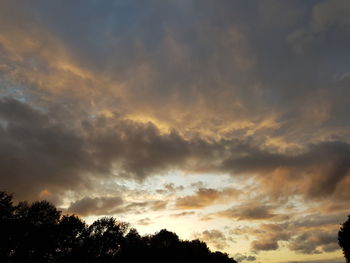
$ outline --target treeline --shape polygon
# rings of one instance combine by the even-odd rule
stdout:
[[[53,205],[46,201],[30,203],[23,201],[14,206],[12,195],[0,191],[0,262],[33,262],[37,263],[44,262],[87,262],[91,263],[114,262],[171,262],[231,263],[238,263],[224,253],[210,251],[205,243],[198,240],[186,241],[180,240],[175,233],[163,230],[153,235],[141,236],[134,228],[130,228],[129,224],[117,221],[114,217],[107,217],[97,220],[90,225],[88,225],[78,217],[74,215],[64,215]]]

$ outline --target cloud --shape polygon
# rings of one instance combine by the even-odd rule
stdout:
[[[84,197],[75,201],[70,203],[69,207],[62,210],[69,213],[76,214],[80,216],[89,216],[96,215],[94,216],[108,215],[112,216],[118,214],[139,214],[151,211],[158,211],[165,210],[167,205],[167,201],[161,200],[148,200],[143,202],[126,200],[122,198],[123,195],[130,194],[125,191],[119,195],[121,196],[113,196],[91,197]]]
[[[284,225],[282,224],[262,224],[259,229],[257,229],[250,232],[255,236],[259,238],[258,239],[251,242],[251,246],[252,250],[257,252],[262,251],[266,251],[275,250],[279,249],[280,246],[279,241],[289,241],[291,237],[292,237],[294,233]]]
[[[275,250],[279,248],[277,241],[261,240],[257,241],[253,241],[252,244],[252,249],[255,250],[262,251]]]
[[[236,206],[226,210],[220,211],[211,215],[215,215],[214,216],[230,218],[240,220],[265,220],[273,218],[277,216],[277,214],[272,213],[273,207],[268,206],[260,204],[250,203],[243,203],[243,204]]]
[[[322,251],[326,252],[330,252],[335,251],[339,249],[337,238],[337,231],[311,231],[298,235],[292,239],[288,246],[289,249],[300,253],[309,254],[317,254],[322,253]]]
[[[239,253],[238,253],[234,255],[234,259],[238,262],[247,261],[251,262],[249,261],[255,261],[257,258],[254,256],[249,255],[249,256],[244,255]]]
[[[163,189],[157,189],[156,192],[160,194],[175,194],[179,191],[180,191],[184,190],[184,186],[180,185],[179,186],[175,186],[175,184],[171,183],[167,184],[165,184]]]
[[[148,218],[144,218],[137,221],[136,222],[137,225],[147,226],[148,225],[153,224],[153,223],[150,218],[146,217]]]
[[[212,230],[206,230],[201,233],[199,233],[195,234],[195,238],[199,239],[210,244],[216,248],[221,250],[225,248],[229,245],[230,242],[234,242],[234,241],[231,237],[227,237],[224,233],[218,230],[214,229]]]
[[[348,1],[343,0],[336,3],[328,0],[317,4],[313,9],[312,24],[312,28],[317,32],[321,31],[328,30],[333,26],[346,27],[350,27],[350,20],[347,14],[350,10],[350,5]]]
[[[187,139],[175,131],[161,133],[157,127],[150,123],[143,124],[112,115],[108,117],[101,114],[95,117],[86,117],[76,122],[74,108],[55,106],[46,110],[11,98],[2,98],[0,104],[2,157],[0,158],[2,173],[1,181],[5,188],[18,193],[19,198],[36,198],[44,189],[51,193],[51,198],[59,203],[60,193],[67,190],[75,190],[85,191],[92,188],[96,178],[107,180],[113,177],[141,180],[166,170],[180,168],[197,173],[210,171],[231,172],[236,175],[253,174],[262,187],[260,191],[266,191],[270,197],[295,194],[310,198],[320,198],[328,196],[335,200],[348,200],[349,196],[346,186],[350,184],[349,173],[349,158],[350,148],[348,144],[343,142],[325,142],[308,146],[304,151],[294,154],[275,153],[259,148],[252,143],[234,140],[207,141],[199,137]],[[240,195],[240,190],[229,188],[219,190],[208,188],[200,188],[196,194],[178,198],[175,205],[180,209],[196,209],[211,205],[232,201]],[[220,216],[243,219],[267,219],[276,217],[269,207],[248,203],[243,206],[223,211]],[[280,188],[270,184],[271,180],[281,182],[285,187]],[[164,203],[153,204],[160,209],[165,207]],[[167,191],[175,190],[168,184]],[[299,188],[294,188],[297,181]],[[19,180],[24,184],[16,184]]]
[[[29,198],[46,188],[51,192],[56,189],[70,188],[73,187],[78,188],[83,185],[88,188],[89,173],[99,170],[94,161],[91,160],[91,156],[86,149],[86,143],[80,135],[73,132],[67,127],[68,123],[57,123],[54,118],[37,109],[35,109],[26,104],[13,99],[5,99],[0,100],[1,135],[0,144],[2,145],[1,150],[0,166],[2,175],[1,180],[3,187],[17,193],[22,198]],[[86,171],[86,181],[81,181],[81,172]]]
[[[76,113],[72,109],[58,106],[45,110],[11,98],[2,98],[0,103],[2,158],[2,181],[5,188],[20,194],[19,198],[30,198],[44,190],[54,193],[69,189],[88,189],[92,187],[91,182],[97,178],[111,178],[111,176],[141,180],[149,176],[168,169],[181,167],[193,172],[206,171],[232,172],[237,175],[249,173],[260,175],[256,178],[265,186],[261,190],[280,195],[287,194],[300,194],[308,198],[317,198],[327,196],[341,200],[350,198],[345,186],[349,184],[349,158],[350,148],[348,144],[343,142],[324,142],[309,146],[305,151],[295,154],[272,153],[245,142],[222,140],[209,142],[200,138],[185,139],[177,132],[162,133],[151,123],[143,124],[114,116],[106,117],[102,115],[92,118],[86,117],[76,122]],[[229,188],[220,190],[200,188],[195,195],[179,198],[176,203],[177,208],[188,209],[199,208],[217,203],[224,203],[234,199],[241,193],[237,190]],[[261,208],[250,204],[240,209],[241,217],[235,211],[229,210],[222,215],[240,218],[271,218],[276,216],[265,207]],[[283,189],[275,187],[268,182],[275,179],[286,185]],[[299,183],[298,189],[294,189],[295,182]],[[173,189],[168,184],[168,191]],[[24,184],[16,184],[20,180]]]
[[[293,155],[267,152],[252,148],[247,150],[245,155],[243,151],[240,156],[231,157],[224,161],[223,166],[228,169],[232,169],[234,173],[257,173],[261,175],[268,175],[264,178],[267,184],[273,178],[287,183],[293,181],[302,183],[299,186],[307,197],[320,197],[332,195],[340,185],[349,175],[350,161],[348,157],[350,150],[349,144],[344,142],[330,141],[309,146],[304,152],[291,154]]]
[[[103,178],[108,179],[112,174],[116,176],[141,179],[152,173],[184,163],[191,153],[195,144],[199,155],[202,147],[211,147],[203,142],[188,142],[174,132],[162,136],[156,127],[151,124],[140,124],[119,119],[107,119],[101,116],[96,119],[84,119],[76,122],[73,113],[61,107],[54,107],[55,112],[48,112],[11,98],[4,98],[0,100],[1,136],[2,153],[0,158],[2,173],[1,179],[3,187],[12,191],[18,192],[19,198],[29,198],[45,189],[51,192],[66,190],[90,189],[90,180],[97,178]],[[159,208],[163,205],[159,203]]]
[[[181,217],[191,215],[195,215],[195,212],[193,211],[186,211],[184,212],[177,213],[170,215],[173,217]]]
[[[184,197],[178,198],[175,205],[177,209],[199,209],[204,207],[213,205],[219,203],[226,203],[235,198],[240,194],[240,191],[232,188],[226,188],[222,190],[218,190],[210,188],[201,188],[197,190],[195,195],[186,196]]]
[[[318,254],[340,250],[337,241],[337,232],[339,228],[339,222],[347,217],[344,215],[338,214],[333,216],[325,215],[296,216],[279,223],[265,223],[255,227],[239,227],[230,230],[230,234],[235,236],[235,237],[243,235],[254,239],[251,243],[251,249],[256,252],[263,251],[271,251],[279,249],[281,247],[286,247],[290,250],[303,254]],[[313,218],[315,219],[313,221],[305,220]]]
[[[290,42],[285,40],[295,32],[309,32],[313,27],[333,32],[333,24],[347,26],[346,13],[348,6],[345,0],[335,3],[331,1],[317,2],[313,4],[275,1],[244,3],[223,2],[216,6],[208,1],[191,4],[168,2],[160,3],[153,1],[142,4],[142,8],[134,3],[98,3],[90,1],[72,3],[66,0],[64,4],[34,2],[32,7],[22,1],[1,2],[2,32],[1,42],[6,54],[3,59],[5,66],[16,69],[5,75],[11,75],[12,79],[31,86],[31,90],[39,86],[40,92],[47,91],[57,99],[63,97],[83,102],[87,108],[95,107],[118,108],[132,116],[152,119],[186,133],[199,132],[208,135],[240,136],[253,133],[260,136],[265,135],[268,121],[275,124],[276,132],[283,131],[284,140],[299,141],[301,132],[309,140],[325,134],[329,137],[337,127],[334,122],[345,124],[345,116],[336,113],[345,112],[346,108],[334,111],[338,105],[346,105],[340,94],[336,95],[333,73],[344,72],[343,63],[335,63],[346,58],[340,54],[346,54],[346,45],[337,44],[336,40],[315,37],[317,41],[329,45],[319,45],[301,57],[290,52]],[[330,119],[323,119],[316,125],[323,108],[329,111]],[[337,33],[337,38],[347,39],[346,30]],[[302,34],[293,38],[293,44],[300,45]],[[323,103],[312,103],[316,97]],[[168,111],[158,111],[166,105]],[[256,27],[246,26],[253,21]],[[319,62],[317,68],[309,66]],[[319,72],[324,73],[321,80]],[[190,113],[197,112],[195,117]]]
[[[72,209],[83,214],[99,214],[126,211],[137,213],[166,210],[171,205],[184,210],[199,209],[218,204],[228,206],[221,211],[206,216],[258,223],[279,222],[273,226],[261,225],[265,238],[257,229],[247,231],[256,238],[253,246],[257,250],[271,249],[290,244],[289,249],[303,253],[332,251],[336,246],[325,237],[348,207],[350,182],[349,65],[349,1],[224,1],[217,3],[209,0],[197,1],[150,1],[139,3],[128,1],[31,1],[0,1],[0,184],[6,190],[16,193],[16,198],[29,200],[48,198],[59,205],[71,202]],[[124,192],[113,189],[116,184],[135,181],[144,183],[155,175],[167,175],[178,170],[187,175],[213,174],[217,176],[230,175],[239,189],[193,185],[194,193],[182,192],[180,175],[175,184],[167,183],[151,192],[166,196],[165,201],[152,198],[127,199]],[[297,231],[305,231],[309,246],[300,249]],[[193,211],[180,211],[178,215],[190,215]],[[313,234],[312,229],[325,236]]]
[[[111,215],[118,212],[124,202],[120,197],[97,197],[93,198],[89,197],[84,197],[84,198],[71,203],[67,210],[67,212],[79,215],[79,216],[98,215]]]
[[[334,225],[338,224],[347,216],[348,212],[346,211],[347,212],[330,213],[324,214],[314,213],[316,214],[311,214],[299,217],[298,219],[293,220],[293,221],[289,223],[294,227],[299,227],[310,228]]]
[[[155,201],[154,200],[151,204],[151,207],[150,205],[151,210],[156,211],[163,210],[165,209],[167,205],[167,201],[159,200]]]
[[[324,259],[314,260],[308,260],[296,261],[280,262],[283,263],[344,263],[344,259],[342,258],[332,258],[328,259]]]
[[[149,200],[145,201],[138,201],[128,202],[123,208],[120,212],[129,213],[135,213],[139,214],[151,211],[158,211],[165,210],[167,206],[168,202],[164,200]]]

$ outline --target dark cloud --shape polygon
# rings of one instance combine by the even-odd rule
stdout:
[[[262,224],[259,228],[255,229],[248,229],[249,233],[259,238],[251,242],[251,246],[252,250],[257,252],[262,251],[278,250],[280,246],[279,241],[289,241],[294,234],[289,228],[282,224]],[[239,228],[237,233],[237,230],[233,232],[238,234],[242,233]]]
[[[20,193],[20,197],[30,198],[45,190],[57,194],[61,191],[71,189],[88,189],[93,187],[90,182],[94,178],[111,178],[111,176],[140,179],[168,169],[182,167],[195,172],[204,171],[230,171],[236,174],[259,174],[262,182],[268,184],[265,189],[279,192],[281,188],[271,188],[270,180],[282,180],[286,189],[292,189],[294,182],[300,183],[296,193],[311,197],[331,196],[339,199],[348,198],[346,187],[349,173],[350,161],[350,146],[343,142],[325,142],[309,146],[305,151],[297,154],[274,153],[260,149],[252,144],[235,140],[222,140],[210,142],[199,138],[185,139],[175,131],[163,134],[152,123],[142,124],[116,117],[105,117],[89,118],[88,116],[77,122],[72,111],[56,106],[54,112],[31,106],[24,102],[4,97],[0,102],[1,130],[1,153],[2,184],[6,189]],[[201,188],[195,195],[183,197],[177,200],[176,207],[189,209],[198,208],[221,202],[225,202],[239,195],[239,190],[229,189],[220,190]],[[241,218],[271,218],[275,216],[266,209],[248,205],[240,210]],[[239,218],[237,212],[229,210],[225,214]],[[173,187],[168,185],[167,190],[172,191]],[[220,165],[220,158],[226,158]]]
[[[108,178],[117,171],[116,176],[141,179],[149,174],[184,163],[192,154],[193,149],[197,148],[199,156],[202,147],[212,147],[202,142],[188,142],[174,132],[162,136],[156,127],[151,124],[138,124],[133,122],[114,119],[97,118],[96,120],[87,119],[74,123],[68,113],[63,114],[47,112],[39,108],[34,108],[23,102],[9,98],[5,98],[0,100],[1,134],[1,175],[2,186],[10,191],[18,192],[19,197],[30,198],[44,190],[52,191],[82,189],[92,187],[89,183],[90,179],[98,177]],[[56,111],[61,110],[57,106]]]
[[[295,217],[277,224],[262,224],[255,228],[249,227],[240,227],[230,230],[230,234],[237,236],[241,235],[252,236],[256,238],[251,243],[252,250],[256,252],[276,250],[284,246],[293,251],[304,254],[318,254],[340,250],[337,241],[337,233],[339,226],[339,222],[347,216],[339,214],[337,215],[312,215],[305,217]],[[315,220],[305,220],[305,218],[309,219],[313,218]]]
[[[124,202],[123,202],[122,198],[118,197],[98,197],[94,198],[88,197],[84,197],[84,198],[71,203],[67,210],[67,212],[79,215],[79,216],[98,215],[112,215],[119,212]]]
[[[292,239],[288,246],[289,249],[300,253],[309,254],[318,254],[324,252],[328,252],[335,251],[339,249],[337,238],[337,230],[333,231],[311,231],[298,235]]]
[[[344,263],[344,259],[342,258],[331,258],[333,259],[328,259],[312,260],[308,260],[296,261],[280,262],[281,263]]]
[[[211,215],[222,217],[230,218],[240,220],[264,220],[271,219],[278,216],[277,214],[273,213],[273,207],[261,204],[255,203],[246,203],[239,205],[223,211],[220,211]]]
[[[290,226],[297,227],[304,227],[306,228],[323,226],[336,225],[342,222],[343,219],[347,217],[348,212],[342,212],[340,213],[332,213],[322,214],[316,213],[318,214],[312,214],[305,216],[303,216],[290,222]]]
[[[252,244],[252,248],[253,250],[262,251],[276,250],[280,247],[279,246],[277,242],[278,241],[272,240],[261,240],[257,241],[253,241]]]
[[[251,262],[249,261],[255,261],[257,258],[255,256],[249,255],[249,256],[238,253],[234,255],[234,259],[238,262],[247,261]]]
[[[59,45],[74,66],[94,74],[96,79],[102,75],[113,82],[112,88],[108,85],[96,87],[84,81],[78,81],[89,88],[90,94],[103,94],[105,103],[111,97],[129,111],[138,110],[168,122],[177,128],[188,128],[188,121],[197,129],[204,124],[211,129],[230,123],[233,118],[239,122],[249,119],[255,127],[267,117],[277,118],[278,126],[277,132],[282,132],[290,137],[286,139],[299,141],[298,135],[302,132],[309,138],[319,131],[328,132],[329,125],[335,128],[347,126],[345,117],[346,103],[339,94],[334,93],[334,75],[348,72],[347,47],[349,36],[347,29],[348,23],[344,12],[348,7],[346,1],[334,3],[327,2],[275,1],[240,3],[236,1],[227,1],[213,5],[210,1],[168,2],[151,1],[142,5],[129,2],[115,3],[111,1],[100,3],[93,1],[64,2],[60,3],[36,1],[30,6],[22,1],[2,2],[4,26],[6,30],[4,45],[9,45],[17,39],[8,32],[35,33],[40,36],[43,31],[46,38],[39,37],[30,45],[17,45],[10,50],[24,56],[24,60],[35,60],[25,68],[63,73],[49,63],[41,69],[38,62],[51,59],[40,53],[41,48],[52,48],[52,42]],[[309,34],[316,42],[311,45],[310,51],[300,56],[290,50],[295,46],[308,41]],[[330,120],[320,121],[320,125],[316,125],[322,112],[330,114]],[[191,116],[192,110],[204,110],[204,115]],[[157,110],[167,104],[170,114]],[[234,128],[229,134],[242,130],[244,135],[247,130]],[[72,68],[66,67],[65,71],[74,73]],[[100,96],[94,96],[93,100],[96,104]],[[26,24],[25,30],[19,30]],[[340,31],[336,28],[345,28]]]
[[[130,214],[139,214],[144,213],[150,211],[157,211],[164,210],[167,205],[167,201],[157,200],[153,200],[141,202],[128,202],[124,200],[118,196],[112,196],[110,197],[85,197],[81,199],[71,202],[70,206],[66,209],[62,209],[66,212],[76,214],[81,216],[102,215]]]
[[[50,191],[60,189],[75,187],[76,189],[83,186],[89,187],[89,176],[90,172],[98,172],[98,167],[87,150],[86,144],[84,140],[80,135],[75,133],[62,122],[58,123],[47,114],[40,110],[31,107],[25,103],[20,102],[16,100],[4,98],[0,100],[1,136],[0,142],[1,146],[0,162],[2,187],[15,192],[21,198],[31,198],[42,190],[46,189]],[[85,180],[81,176],[82,171],[86,171]]]
[[[285,182],[303,180],[304,193],[310,197],[321,197],[330,195],[334,193],[340,183],[349,175],[350,161],[349,157],[350,147],[348,143],[335,141],[331,142],[323,142],[314,145],[310,145],[306,151],[301,153],[287,154],[273,153],[252,148],[246,150],[239,153],[242,156],[235,156],[224,161],[223,166],[228,169],[232,169],[234,173],[257,173],[270,175],[277,171],[279,177],[284,177]]]

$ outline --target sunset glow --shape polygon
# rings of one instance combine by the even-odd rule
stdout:
[[[239,262],[288,263],[345,263],[337,239],[338,225],[346,220],[350,210],[350,1],[344,0],[217,0],[145,0],[139,1],[115,0],[61,0],[0,0],[0,190],[14,193],[15,200],[49,200],[65,213],[80,215],[87,223],[104,216],[112,216],[129,223],[142,234],[152,234],[164,228],[175,232],[183,239],[199,239],[205,241],[211,249],[225,252]]]

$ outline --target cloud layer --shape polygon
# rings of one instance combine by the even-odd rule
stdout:
[[[350,45],[349,2],[345,0],[285,1],[271,0],[257,1],[150,1],[139,3],[127,1],[33,1],[13,0],[0,2],[0,184],[5,190],[16,193],[17,199],[45,198],[63,207],[65,211],[87,216],[126,214],[146,214],[137,219],[140,225],[148,226],[162,216],[177,220],[195,219],[211,226],[199,231],[201,238],[223,240],[214,246],[224,248],[231,232],[241,236],[248,235],[250,249],[239,256],[241,261],[259,260],[253,252],[283,249],[305,254],[331,253],[335,250],[334,231],[348,210],[350,179],[350,129],[349,125]],[[196,176],[207,184],[187,184],[187,176]],[[170,178],[181,173],[173,182],[167,182],[159,189],[161,178]],[[249,228],[239,228],[231,222],[244,225]],[[316,221],[311,217],[320,214]],[[226,176],[231,179],[220,182]]]

